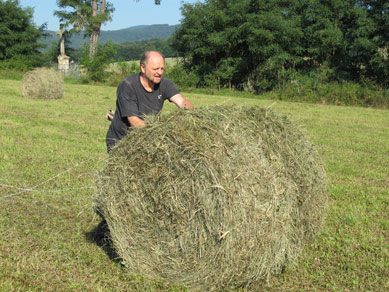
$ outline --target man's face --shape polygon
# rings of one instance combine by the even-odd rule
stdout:
[[[152,55],[151,55],[147,61],[147,63],[145,67],[142,63],[141,68],[141,70],[145,78],[149,81],[155,84],[159,84],[164,73],[164,61],[163,57],[158,54],[154,54]]]

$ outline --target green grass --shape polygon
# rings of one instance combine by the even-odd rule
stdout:
[[[93,236],[100,220],[91,209],[91,197],[94,191],[94,178],[96,171],[102,167],[107,156],[105,148],[105,135],[109,123],[103,118],[108,109],[114,109],[116,87],[66,84],[64,99],[50,101],[23,99],[21,95],[21,82],[13,80],[0,80],[0,291],[185,291],[185,289],[130,274],[118,261],[113,260],[108,248]],[[389,287],[389,215],[389,111],[369,108],[331,106],[189,93],[183,94],[197,106],[235,103],[243,105],[258,105],[272,108],[276,111],[285,114],[298,124],[310,140],[316,144],[327,171],[329,196],[328,215],[323,232],[304,252],[297,264],[287,269],[283,274],[253,288],[254,291],[387,291]],[[165,111],[175,110],[174,106],[167,103]]]

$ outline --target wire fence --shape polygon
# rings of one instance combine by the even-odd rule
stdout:
[[[57,192],[66,191],[86,189],[94,189],[96,185],[90,185],[79,187],[53,188],[55,189],[42,189],[42,187],[50,182],[55,180],[64,175],[72,172],[76,169],[83,165],[87,164],[89,162],[93,162],[100,161],[106,159],[103,157],[97,157],[97,160],[94,158],[87,159],[78,163],[77,163],[66,169],[35,185],[31,187],[20,187],[4,183],[0,183],[0,188],[10,189],[12,191],[6,195],[0,196],[0,200],[13,197],[20,195],[24,193],[37,191],[53,193]],[[95,174],[97,174],[97,170],[96,172]]]
[[[82,77],[81,76],[81,71],[80,64],[76,62],[70,62],[69,65],[70,66],[66,69],[59,69],[57,63],[53,63],[51,66],[52,68],[61,72],[62,72],[65,77],[78,78]]]

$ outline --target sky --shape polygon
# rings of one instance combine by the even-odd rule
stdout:
[[[113,20],[102,26],[102,30],[116,30],[139,25],[164,24],[174,25],[179,24],[182,17],[180,9],[183,2],[188,3],[192,3],[199,2],[196,0],[162,0],[160,5],[155,5],[153,0],[142,0],[138,2],[134,0],[110,0],[115,8],[113,15]],[[56,0],[18,0],[22,8],[30,7],[34,7],[34,16],[33,20],[37,27],[47,22],[47,29],[55,31],[59,29],[59,19],[53,15],[54,10],[58,10],[58,6],[56,4]]]

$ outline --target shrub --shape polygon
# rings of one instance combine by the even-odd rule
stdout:
[[[0,79],[17,80],[22,80],[24,73],[25,72],[13,69],[2,69],[4,70],[0,70]]]
[[[30,56],[19,56],[19,55],[9,59],[0,61],[1,69],[12,70],[22,71],[26,72],[37,66],[41,63],[40,57],[36,55]]]
[[[193,72],[189,72],[184,69],[181,65],[178,64],[168,68],[165,75],[175,83],[177,87],[186,88],[195,87],[198,85],[200,78]]]
[[[116,52],[115,45],[110,42],[106,43],[106,44],[99,46],[96,56],[94,58],[90,58],[89,53],[89,48],[87,45],[82,47],[82,57],[79,59],[84,69],[86,69],[86,73],[89,81],[95,82],[99,82],[103,81],[108,77],[108,73],[105,70],[109,64],[113,61],[113,57]]]
[[[277,99],[291,101],[329,104],[349,106],[368,106],[382,108],[389,108],[389,102],[388,89],[384,89],[372,84],[361,84],[350,82],[322,82],[314,78],[304,76],[300,76],[287,84],[282,88],[275,90],[271,93],[272,97]]]
[[[139,63],[133,62],[116,62],[118,63],[114,63],[110,66],[113,67],[110,69],[109,76],[107,79],[106,83],[111,86],[115,86],[115,87],[119,85],[121,81],[123,81],[127,76],[139,73],[140,71]]]

